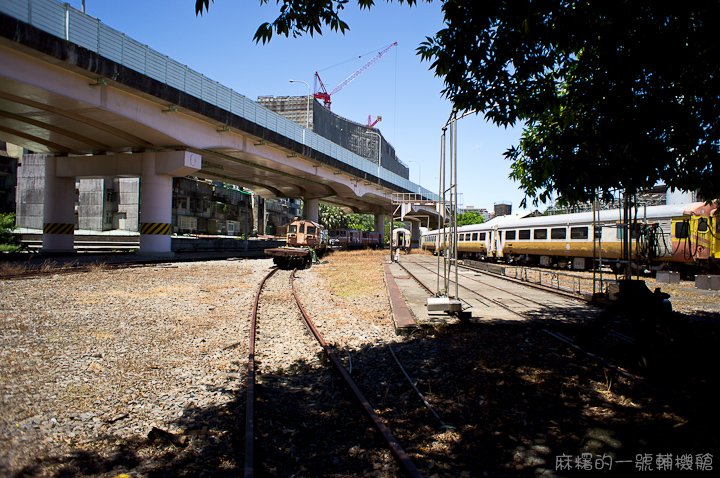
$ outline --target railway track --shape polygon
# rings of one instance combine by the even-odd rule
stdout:
[[[460,266],[466,270],[483,276],[484,280],[472,276],[465,272],[458,275],[459,282],[458,288],[471,295],[480,303],[491,304],[522,319],[531,320],[550,317],[565,322],[572,321],[579,325],[590,319],[597,319],[599,312],[588,309],[585,298],[572,295],[564,291],[542,287],[542,291],[562,297],[561,302],[556,302],[534,298],[518,289],[514,290],[501,286],[502,282],[519,287],[532,287],[532,285],[510,278],[469,267]],[[602,355],[602,351],[592,351],[578,343],[577,338],[573,338],[548,326],[541,329],[544,333],[588,357],[607,369],[632,380],[643,380],[640,376],[631,372],[625,367],[620,366]],[[412,264],[436,275],[437,271],[430,262],[420,260]],[[431,295],[435,295],[433,291],[405,266],[401,263],[402,268]],[[611,329],[608,334],[629,344],[634,340],[621,332]],[[579,312],[564,313],[560,317],[559,312],[572,305],[582,306]],[[488,293],[482,293],[470,285],[492,290],[501,295],[492,296]],[[450,284],[455,284],[454,280],[450,279]]]
[[[530,286],[524,282],[508,279],[503,276],[485,273],[474,269],[466,269],[461,266],[459,289],[469,293],[477,309],[495,307],[499,307],[514,316],[526,319],[541,315],[544,310],[557,315],[576,306],[582,307],[582,312],[590,310],[585,302],[579,298],[551,289],[540,288],[534,295],[528,292]],[[432,261],[427,261],[420,259],[411,263],[436,278],[437,274],[436,264]],[[435,295],[435,291],[415,274],[401,263],[405,270],[431,295]],[[565,320],[574,319],[573,314],[560,317]],[[450,280],[450,288],[454,288],[455,280]],[[485,290],[481,293],[477,289],[480,285]],[[475,274],[483,275],[483,279],[479,279]]]
[[[279,433],[284,433],[290,428],[283,424],[282,418],[273,413],[272,407],[263,407],[263,404],[271,404],[274,383],[282,379],[275,377],[270,373],[266,379],[264,374],[258,374],[258,365],[275,355],[274,363],[278,354],[282,355],[282,350],[271,350],[273,343],[286,343],[283,337],[274,337],[273,342],[265,340],[263,332],[265,321],[279,320],[283,322],[282,327],[273,329],[289,333],[298,328],[305,328],[307,333],[298,335],[303,337],[301,347],[307,351],[322,350],[335,371],[340,376],[352,395],[383,440],[401,469],[407,476],[416,477],[422,476],[400,444],[380,418],[358,386],[348,372],[334,348],[327,343],[302,303],[295,283],[296,271],[284,271],[277,274],[278,269],[272,269],[262,280],[257,290],[252,311],[249,338],[247,368],[245,434],[245,455],[244,476],[249,477],[255,476],[257,466],[255,462],[257,444],[273,435],[265,426],[281,426]],[[305,409],[302,413],[307,413],[310,421],[323,413],[317,410]],[[268,416],[259,418],[256,413],[259,408],[264,408]],[[273,291],[268,292],[270,279],[275,275]],[[259,437],[257,424],[261,421],[264,425]],[[294,360],[286,362],[288,368],[297,366]],[[259,395],[257,385],[259,376],[262,376]],[[335,387],[332,377],[328,382],[331,388]],[[265,293],[267,297],[261,303],[261,296]],[[289,281],[286,286],[281,285],[284,280]],[[312,358],[308,357],[306,361],[311,362]],[[267,462],[265,466],[273,466]],[[294,452],[291,446],[290,453]]]

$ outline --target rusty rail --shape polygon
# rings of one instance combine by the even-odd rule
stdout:
[[[255,350],[257,314],[260,296],[266,282],[271,276],[277,272],[278,268],[273,268],[262,280],[256,293],[252,311],[249,338],[248,358],[247,367],[246,392],[245,450],[244,473],[245,478],[251,478],[254,474],[254,414],[255,392]]]
[[[290,276],[290,283],[295,300],[309,330],[321,346],[333,364],[355,396],[374,425],[384,438],[400,465],[410,477],[417,478],[422,476],[401,446],[377,414],[332,349],[326,342],[302,304],[295,287],[295,270]],[[245,449],[244,477],[250,478],[254,477],[254,415],[255,391],[255,348],[258,306],[261,293],[267,280],[279,269],[273,268],[262,280],[256,294],[253,306],[250,326],[247,368],[246,393]]]
[[[297,293],[294,280],[295,276],[294,270],[290,279],[293,295],[307,325],[310,330],[350,389],[376,428],[381,434],[399,463],[408,475],[412,477],[420,477],[422,476],[417,469],[398,441],[392,434],[389,429],[382,421],[334,352],[315,325],[311,318],[302,304]]]

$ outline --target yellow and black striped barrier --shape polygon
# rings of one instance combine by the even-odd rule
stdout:
[[[43,234],[51,234],[70,235],[74,234],[74,224],[70,223],[44,223],[43,228]]]
[[[172,235],[172,225],[168,223],[141,223],[140,228],[140,235]]]

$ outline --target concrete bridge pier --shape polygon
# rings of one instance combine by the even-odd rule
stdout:
[[[57,157],[48,154],[45,159],[45,175],[43,217],[42,253],[69,253],[74,252],[75,205],[76,198],[75,189],[75,177],[62,177],[57,175]]]
[[[163,151],[132,154],[115,154],[88,156],[54,157],[48,156],[45,167],[44,219],[42,252],[70,252],[74,250],[75,179],[79,177],[140,177],[140,254],[158,256],[172,256],[171,242],[172,226],[172,178],[191,174],[201,168],[201,155],[185,151]]]
[[[411,248],[420,248],[420,220],[411,220]]]
[[[173,256],[171,245],[172,223],[172,176],[156,173],[156,153],[142,153],[142,172],[140,178],[140,222],[139,227],[140,233],[139,254],[157,256]]]
[[[315,222],[319,222],[319,198],[307,198],[303,200],[303,211],[305,219]]]
[[[375,216],[375,231],[373,232],[380,233],[381,237],[381,244],[384,244],[385,221],[385,215],[381,213],[376,213]]]

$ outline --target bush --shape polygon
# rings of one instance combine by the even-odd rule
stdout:
[[[17,238],[11,233],[15,227],[15,213],[0,213],[0,244],[5,245],[17,245]]]

